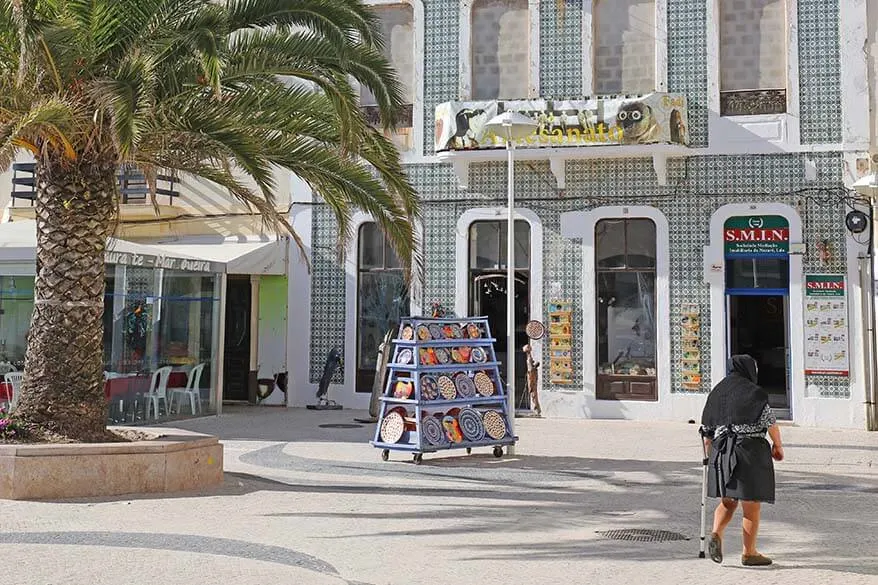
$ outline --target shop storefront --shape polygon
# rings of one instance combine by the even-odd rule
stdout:
[[[217,391],[222,381],[222,330],[225,272],[224,264],[182,255],[171,256],[156,248],[111,238],[106,255],[104,311],[104,372],[109,422],[116,424],[136,424],[219,412],[221,400]],[[0,227],[0,363],[4,372],[23,371],[27,332],[33,308],[35,233],[34,222],[18,222]]]

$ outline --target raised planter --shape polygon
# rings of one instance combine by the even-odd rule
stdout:
[[[158,439],[121,443],[11,445],[0,445],[0,499],[35,500],[112,496],[128,494],[167,493],[195,490],[220,485],[223,477],[223,447],[216,437],[172,428],[137,428],[142,431],[162,436]]]

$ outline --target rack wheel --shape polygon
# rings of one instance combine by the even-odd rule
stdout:
[[[468,448],[467,446],[466,451],[467,454],[471,454],[472,450],[469,446]]]
[[[391,452],[387,449],[384,449],[381,454],[381,457],[382,461],[386,461],[385,462],[389,460],[389,452]]]
[[[500,458],[503,454],[503,450],[502,446],[495,446],[493,449],[493,454],[496,458]]]
[[[423,454],[419,453],[415,453],[413,456],[413,461],[416,465],[420,465],[422,462],[423,458]]]

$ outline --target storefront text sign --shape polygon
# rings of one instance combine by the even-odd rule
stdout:
[[[805,375],[849,376],[848,314],[846,299],[846,283],[844,275],[813,274],[805,276]]]
[[[519,148],[545,148],[646,144],[668,144],[689,145],[686,97],[678,94],[654,93],[636,98],[603,98],[580,100],[540,100],[449,102],[438,104],[435,113],[435,148],[437,152],[460,150],[479,150],[505,147],[504,139],[486,130],[485,126],[494,116],[511,110],[531,118],[537,126],[533,134],[516,143]]]
[[[152,268],[161,268],[197,272],[203,272],[220,273],[224,271],[222,265],[208,261],[141,254],[126,252],[107,251],[105,255],[105,263]]]
[[[768,254],[788,254],[790,233],[788,220],[781,216],[741,216],[729,218],[725,223],[723,237],[724,239],[726,256],[744,255],[748,256]]]

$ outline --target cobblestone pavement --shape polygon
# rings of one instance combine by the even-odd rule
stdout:
[[[516,432],[521,438],[515,455],[494,459],[489,449],[428,454],[420,467],[398,452],[386,463],[368,443],[375,425],[325,429],[321,425],[352,424],[361,411],[321,412],[252,407],[228,409],[225,415],[176,424],[181,427],[220,435],[225,445],[225,484],[211,492],[59,502],[0,502],[0,548],[17,584],[257,584],[271,583],[353,585],[472,583],[481,585],[643,583],[693,584],[730,583],[749,577],[763,584],[878,583],[878,466],[878,433],[783,428],[787,460],[777,465],[778,504],[765,507],[759,548],[776,559],[773,568],[747,569],[740,565],[740,515],[726,533],[726,563],[721,566],[697,558],[701,469],[698,436],[693,424],[518,419]],[[604,532],[625,529],[666,531],[679,540],[656,542],[621,541],[607,538]]]

